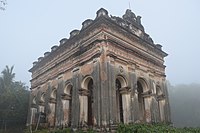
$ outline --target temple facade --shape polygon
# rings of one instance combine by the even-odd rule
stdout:
[[[70,127],[75,128],[84,127],[95,127],[99,128],[103,127],[110,128],[114,125],[121,123],[129,124],[130,123],[142,123],[171,122],[170,117],[170,112],[168,94],[166,82],[164,59],[167,55],[162,49],[161,44],[155,44],[151,37],[145,31],[141,23],[141,17],[135,15],[129,8],[122,17],[109,16],[107,10],[101,8],[96,13],[96,19],[88,19],[83,22],[81,30],[74,30],[70,32],[70,38],[61,39],[59,46],[56,45],[51,48],[51,52],[45,52],[43,57],[39,57],[38,60],[33,63],[33,67],[28,71],[32,73],[31,85],[30,106],[28,116],[27,124],[32,125],[45,124],[49,127]]]

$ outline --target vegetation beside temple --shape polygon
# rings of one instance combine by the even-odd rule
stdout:
[[[17,132],[21,133],[22,131],[25,127],[27,116],[29,97],[29,93],[28,88],[25,84],[20,81],[15,81],[15,73],[13,73],[13,66],[9,68],[7,65],[4,70],[1,72],[0,79],[0,133],[14,133],[12,132],[19,133]]]
[[[177,128],[164,124],[141,124],[127,125],[121,124],[117,126],[116,133],[198,133],[200,132],[200,128]],[[67,129],[53,130],[51,131],[43,129],[44,130],[39,130],[32,133],[68,133],[72,132],[69,128],[65,128]],[[76,133],[95,133],[98,132],[92,129],[84,130],[80,129],[75,132]],[[29,133],[28,129],[25,133]]]

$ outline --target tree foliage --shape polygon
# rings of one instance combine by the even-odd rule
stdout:
[[[5,0],[0,0],[0,10],[5,10],[6,4],[7,6],[7,1]]]
[[[14,81],[15,75],[13,72],[14,67],[12,66],[10,69],[7,65],[4,70],[0,73],[2,74],[0,77],[0,121],[1,129],[3,126],[3,129],[8,128],[14,126],[19,126],[19,124],[24,125],[26,121],[27,115],[28,104],[29,94],[28,88],[25,84],[20,81]]]

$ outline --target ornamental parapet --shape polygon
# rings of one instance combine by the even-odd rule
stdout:
[[[82,24],[82,29],[86,29],[90,27],[90,25],[95,25],[97,22],[102,20],[99,18],[104,18],[108,21],[117,25],[122,28],[124,28],[144,41],[148,43],[156,49],[161,51],[163,52],[163,56],[167,56],[167,54],[162,51],[162,45],[158,44],[154,44],[153,40],[145,31],[143,26],[141,22],[141,16],[137,16],[129,9],[127,9],[125,13],[122,17],[110,16],[108,15],[108,11],[103,8],[100,8],[96,13],[96,17],[94,20],[90,19],[86,19]],[[52,47],[51,48],[51,52],[45,53],[44,58],[46,58],[50,55],[57,51],[57,49],[62,49],[61,46],[66,45],[70,45],[68,44],[69,42],[71,46],[72,45],[70,42],[75,36],[79,36],[81,32],[85,31],[83,30],[79,30],[75,29],[70,32],[70,39],[64,38],[59,41],[60,45],[58,47],[57,45]],[[38,62],[33,64],[33,67],[29,70],[30,72],[32,71],[34,67],[36,67],[43,62],[42,59],[43,59],[41,56],[39,59],[38,57]]]

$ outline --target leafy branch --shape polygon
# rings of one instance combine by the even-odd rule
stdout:
[[[7,4],[7,1],[5,0],[0,0],[0,10],[5,10],[7,8],[5,8]]]

